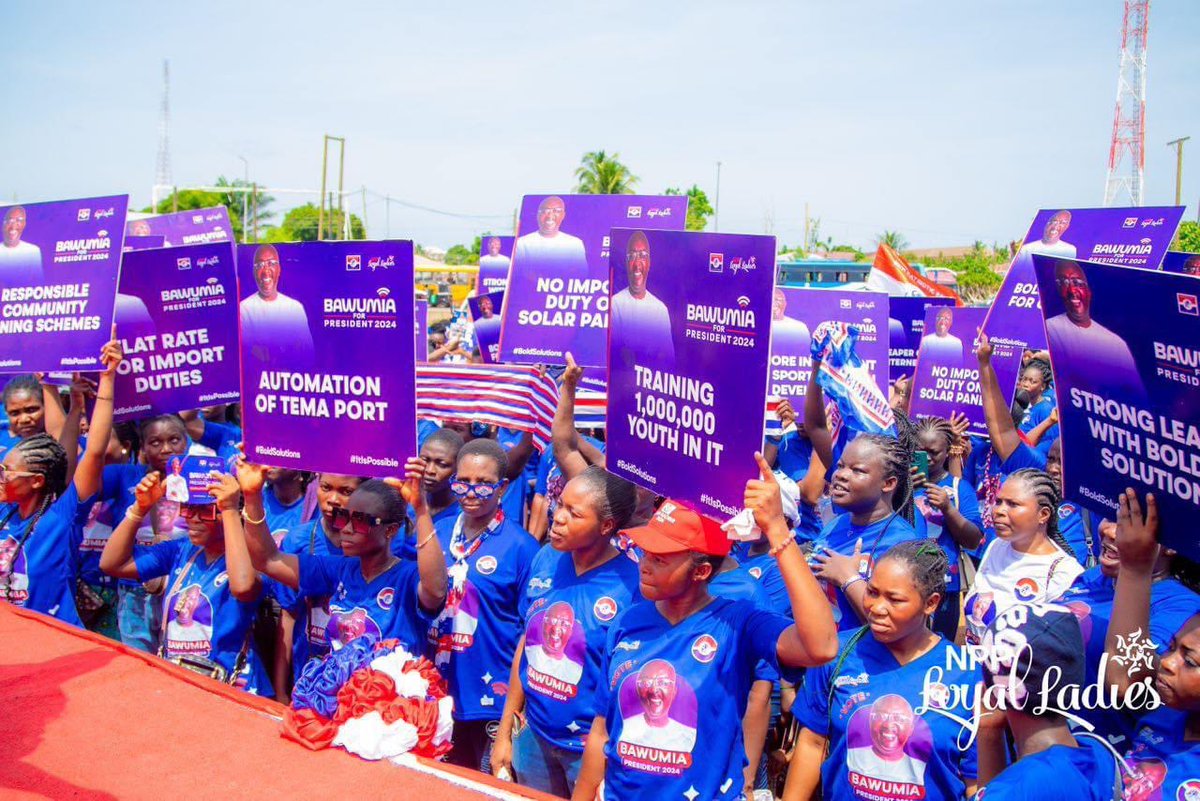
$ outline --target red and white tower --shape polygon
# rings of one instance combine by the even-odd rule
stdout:
[[[1117,96],[1104,199],[1104,206],[1125,205],[1143,205],[1147,36],[1150,0],[1124,0],[1124,8]]]

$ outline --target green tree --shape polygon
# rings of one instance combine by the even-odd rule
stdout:
[[[875,240],[875,245],[887,245],[898,252],[902,252],[908,248],[908,240],[899,231],[889,231],[885,230],[882,234],[878,235]]]
[[[664,195],[678,195],[685,194],[689,198],[685,230],[693,231],[703,231],[706,227],[708,218],[715,212],[705,192],[695,184],[685,192],[681,192],[678,188],[673,187],[665,190]]]
[[[276,199],[259,191],[246,198],[250,220],[242,220],[243,193],[230,191],[212,192],[185,189],[172,193],[159,201],[157,208],[148,206],[140,210],[144,213],[162,214],[221,206],[226,206],[236,241],[246,242],[252,230],[256,207],[260,236],[269,225],[275,214],[269,207]],[[220,175],[214,185],[218,187],[238,188],[252,185],[240,180],[231,181]]]
[[[319,208],[311,202],[291,209],[287,212],[279,226],[268,229],[261,240],[269,242],[300,242],[317,241],[319,226]],[[340,239],[344,228],[343,212],[334,209],[326,211],[325,226],[326,237]],[[350,214],[351,239],[365,239],[366,233],[362,220],[356,215]]]
[[[578,182],[574,192],[584,194],[632,194],[634,185],[640,180],[631,173],[627,167],[619,161],[619,154],[615,153],[610,156],[603,150],[585,153],[575,173]]]
[[[1200,222],[1192,221],[1183,221],[1180,226],[1177,233],[1176,240],[1175,249],[1182,251],[1191,253],[1200,252]]]

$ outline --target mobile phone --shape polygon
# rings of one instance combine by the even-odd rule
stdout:
[[[927,478],[929,474],[929,456],[927,452],[923,450],[916,450],[914,456],[914,464],[920,474]]]

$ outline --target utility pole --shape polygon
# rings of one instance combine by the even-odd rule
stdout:
[[[719,232],[719,212],[720,190],[720,178],[722,162],[716,161],[716,186],[714,210],[714,232]]]
[[[340,147],[340,158],[338,192],[338,206],[340,211],[342,204],[342,196],[344,169],[345,137],[334,137],[325,133],[323,143],[322,173],[321,186],[321,203],[318,220],[318,240],[323,240],[325,229],[325,214],[328,154],[329,145],[331,141],[339,143]],[[332,216],[332,200],[330,200],[330,213]]]
[[[362,200],[363,219],[364,235],[364,239],[368,237],[367,204],[365,184],[361,186]]]
[[[246,232],[247,223],[249,219],[248,212],[248,197],[245,191],[243,191],[243,212],[241,221],[242,231],[243,243],[247,241]],[[244,181],[243,190],[249,187],[248,172],[248,160],[244,157],[239,155],[238,158],[243,161],[244,167]]]
[[[252,185],[253,197],[253,241],[257,243],[258,235],[258,209],[257,186],[256,182]]]
[[[1181,192],[1183,157],[1183,143],[1189,140],[1191,136],[1185,136],[1167,143],[1167,146],[1176,148],[1176,156],[1177,160],[1175,184],[1175,206],[1181,205]]]

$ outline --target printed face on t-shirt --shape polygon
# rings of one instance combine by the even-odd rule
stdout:
[[[562,601],[551,606],[544,617],[542,625],[543,643],[543,650],[549,655],[559,659],[565,655],[565,650],[575,626],[575,617],[573,611],[569,605]]]
[[[911,736],[914,724],[914,716],[912,708],[904,698],[898,695],[889,695],[881,698],[872,705],[870,716],[870,726],[872,745],[877,755],[886,760],[896,760],[904,757],[904,748]]]
[[[671,707],[677,694],[677,679],[675,669],[664,660],[655,660],[646,664],[639,673],[637,680],[637,695],[642,705],[647,722],[653,725],[666,725]]]

